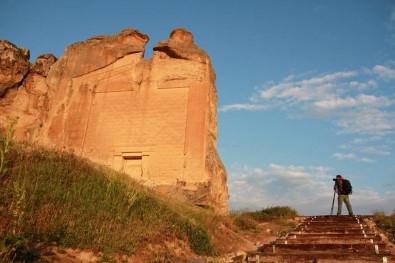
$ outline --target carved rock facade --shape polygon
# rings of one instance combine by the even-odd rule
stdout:
[[[122,171],[152,187],[184,197],[198,205],[210,207],[222,214],[228,211],[227,201],[228,197],[225,169],[216,151],[217,131],[217,98],[215,84],[215,74],[208,56],[205,51],[195,45],[192,34],[184,29],[176,29],[171,33],[170,38],[157,44],[152,58],[144,59],[144,48],[149,38],[135,29],[125,29],[121,33],[111,36],[99,36],[69,46],[58,60],[52,55],[41,55],[33,65],[28,62],[28,51],[16,47],[7,41],[0,42],[1,71],[0,76],[0,115],[12,117],[20,116],[17,126],[17,138],[31,140],[69,150],[98,162],[105,163],[117,170]]]

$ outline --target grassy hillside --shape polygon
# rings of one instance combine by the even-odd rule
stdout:
[[[197,207],[185,202],[155,192],[134,181],[127,176],[69,153],[60,152],[25,143],[12,144],[13,131],[11,123],[9,128],[0,132],[0,262],[17,261],[31,261],[38,260],[37,246],[53,245],[57,247],[87,249],[100,253],[111,259],[112,255],[134,255],[143,254],[144,262],[184,262],[185,258],[198,255],[203,256],[212,256],[231,250],[238,241],[245,242],[245,239],[239,238],[237,234],[241,231],[256,231],[260,222],[264,220],[290,218],[297,215],[296,211],[288,207],[272,208],[256,212],[236,213],[227,217],[217,216],[210,210]]]
[[[55,243],[66,247],[93,248],[103,251],[132,254],[150,244],[162,244],[169,240],[181,240],[188,244],[192,251],[199,255],[212,255],[215,251],[207,231],[215,216],[211,211],[198,208],[179,201],[175,201],[155,193],[140,185],[124,175],[77,157],[69,153],[59,153],[55,151],[24,144],[17,144],[7,152],[1,176],[0,202],[0,248],[3,256],[8,253],[10,257],[30,257],[27,247],[29,241]]]

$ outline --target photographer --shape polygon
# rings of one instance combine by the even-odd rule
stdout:
[[[337,215],[341,215],[342,213],[342,208],[343,202],[345,203],[348,210],[349,215],[353,215],[353,212],[351,204],[349,200],[349,194],[353,193],[352,192],[352,188],[351,185],[348,180],[344,179],[341,175],[337,175],[335,179],[332,180],[335,181],[334,189],[335,191],[338,195],[338,206]],[[348,182],[346,184],[345,180],[346,181]]]

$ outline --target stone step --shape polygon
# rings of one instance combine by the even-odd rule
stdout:
[[[381,242],[373,239],[361,238],[347,238],[347,237],[331,239],[333,238],[322,238],[318,237],[320,238],[313,238],[285,239],[278,239],[275,244],[339,244],[337,243],[346,244],[378,244]]]
[[[395,256],[390,254],[389,249],[377,232],[373,225],[367,223],[372,221],[371,217],[367,216],[315,216],[313,217],[305,217],[303,222],[285,237],[279,238],[275,241],[264,245],[257,251],[247,253],[248,259],[240,257],[234,258],[234,262],[274,262],[278,263],[289,262],[310,262],[328,263],[343,262],[355,263],[370,262],[376,262],[391,263],[395,262]]]
[[[327,227],[309,227],[295,228],[294,232],[306,232],[310,231],[318,232],[320,231],[324,233],[327,232],[333,232],[333,231],[346,233],[347,232],[363,232],[361,231],[368,232],[373,232],[373,230],[368,228],[362,228],[362,229],[358,227],[350,227],[346,228],[340,227],[329,226]]]
[[[350,221],[351,222],[358,221],[362,221],[370,217],[362,216],[317,216],[315,217],[308,217],[304,218],[305,223],[306,222],[313,221],[324,221],[328,222],[333,221],[341,221],[346,222]]]
[[[360,221],[355,220],[351,221],[344,221],[340,220],[336,221],[337,220],[330,221],[322,220],[316,221],[312,220],[314,221],[305,221],[300,223],[300,225],[338,225],[357,225],[361,224],[363,225],[367,225],[367,223],[363,220],[358,220]]]
[[[327,228],[328,227],[340,227],[345,228],[350,227],[365,228],[369,228],[369,226],[365,223],[356,223],[358,222],[350,223],[352,222],[344,223],[337,223],[333,222],[329,223],[319,222],[311,222],[309,223],[302,223],[296,227],[299,227],[297,228],[304,227],[319,227],[317,228],[323,227]]]
[[[271,244],[262,246],[262,251],[268,253],[291,253],[297,251],[314,251],[315,253],[319,252],[342,253],[361,253],[363,252],[375,254],[388,254],[388,251],[383,243],[377,244],[349,244],[345,243],[323,244],[317,244],[313,243],[309,244],[297,244]]]
[[[335,226],[343,226],[341,225],[348,226],[354,225],[356,226],[361,225],[366,226],[368,225],[364,222],[358,221],[360,222],[354,221],[356,222],[337,222],[333,221],[333,222],[316,221],[313,221],[309,222],[303,222],[299,224],[302,225],[306,225],[323,226],[330,226],[328,225]]]
[[[326,253],[296,252],[298,253],[280,254],[271,254],[269,255],[261,253],[249,253],[248,258],[240,256],[233,258],[233,263],[244,263],[248,262],[250,263],[254,262],[267,263],[304,263],[308,262],[329,263],[346,262],[351,263],[374,262],[382,262],[391,263],[395,261],[395,257],[390,255],[381,255],[365,253],[354,254],[346,253]]]
[[[334,233],[299,233],[301,234],[295,233],[289,233],[287,237],[287,239],[307,239],[311,238],[313,239],[317,238],[330,239],[343,238],[347,237],[353,239],[361,238],[374,239],[378,241],[382,240],[382,239],[379,235],[373,234],[366,234],[366,237],[365,235],[361,233],[354,235],[347,234],[341,233],[342,234]]]
[[[375,233],[374,231],[370,230],[352,229],[340,230],[342,229],[329,229],[331,228],[325,229],[321,229],[310,228],[306,229],[294,231],[293,230],[292,234],[314,233],[319,234],[317,233],[328,234],[349,234],[353,235],[360,234],[365,234],[374,235]]]

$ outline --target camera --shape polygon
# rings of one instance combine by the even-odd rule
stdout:
[[[336,178],[331,179],[334,181],[336,181]]]

